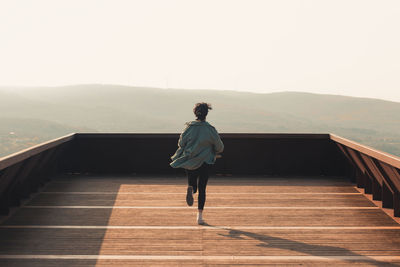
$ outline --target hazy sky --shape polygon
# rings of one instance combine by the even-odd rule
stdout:
[[[92,83],[102,83],[155,86],[165,88],[198,88],[240,90],[260,92],[287,91],[302,91],[383,98],[400,101],[400,1],[371,0],[319,0],[313,1],[291,0],[196,1],[150,0],[137,1],[99,0],[0,0],[0,85],[58,85]]]

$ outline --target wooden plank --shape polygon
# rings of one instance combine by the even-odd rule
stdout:
[[[28,229],[0,229],[0,254],[4,255],[7,254],[29,254],[92,255],[100,254],[115,255],[133,255],[137,254],[148,255],[201,255],[202,247],[201,242],[196,242],[202,231],[201,229],[193,230],[172,230],[168,231],[162,230],[121,230],[115,229],[111,230],[99,229]]]
[[[250,261],[247,259],[223,260],[204,260],[200,259],[170,260],[163,259],[161,260],[137,260],[115,259],[85,259],[78,260],[76,259],[0,259],[0,266],[7,266],[24,267],[28,266],[32,267],[77,266],[96,266],[100,267],[107,266],[146,266],[171,267],[182,266],[197,267],[201,266],[218,267],[224,266],[228,267],[233,266],[243,267],[276,266],[299,266],[299,262],[303,266],[363,266],[361,267],[384,266],[390,267],[393,266],[398,266],[399,260],[385,258],[385,259],[375,257],[373,258],[356,259],[348,257],[346,258],[325,258],[325,259],[305,257],[298,257],[296,258],[287,258],[264,260],[253,259]]]
[[[0,266],[28,267],[47,267],[64,266],[68,267],[73,266],[79,266],[83,267],[86,266],[90,267],[97,266],[137,266],[170,267],[182,266],[195,267],[200,267],[204,266],[203,260],[164,260],[116,260],[88,259],[0,259]]]
[[[374,184],[373,192],[374,200],[382,200],[383,191],[383,187],[384,187],[386,191],[387,189],[391,191],[393,194],[393,184],[389,178],[389,180],[383,175],[378,167],[375,163],[374,160],[366,156],[367,155],[360,154],[360,155],[366,166],[369,172],[372,174],[376,181],[372,184]],[[384,206],[387,206],[386,202]]]
[[[9,187],[10,192],[14,192],[12,193],[15,194],[15,197],[22,198],[27,198],[29,195],[31,191],[30,182],[28,181],[27,180],[32,172],[32,171],[37,165],[38,161],[42,158],[40,153],[32,157],[25,160],[24,163],[23,167],[21,167],[21,171],[15,177]]]
[[[320,184],[314,178],[285,179],[265,180],[257,178],[244,181],[226,179],[210,182],[204,216],[208,226],[196,225],[196,207],[185,207],[185,179],[141,179],[109,177],[90,179],[91,178],[75,179],[51,182],[53,189],[67,188],[62,192],[51,192],[41,193],[26,206],[18,210],[0,225],[0,265],[27,266],[99,265],[118,266],[124,265],[135,266],[152,265],[169,266],[230,266],[283,265],[382,266],[390,266],[400,261],[400,225],[383,211],[366,200],[365,195],[353,192],[354,186],[334,178],[324,177]],[[81,186],[90,193],[67,191],[71,189],[76,190]],[[37,205],[49,204],[53,208],[41,208]],[[99,190],[106,190],[107,186],[112,189],[106,194]],[[78,206],[83,204],[90,204],[87,209]],[[150,207],[136,206],[146,204]],[[128,207],[120,205],[133,205]]]
[[[137,184],[122,184],[117,182],[113,183],[101,182],[97,183],[83,182],[78,181],[74,182],[53,182],[46,187],[45,192],[98,192],[131,193],[150,192],[155,194],[164,193],[177,193],[186,192],[187,186],[185,181],[178,185],[152,184],[147,185]],[[207,193],[226,193],[228,192],[233,194],[237,192],[248,193],[277,193],[281,192],[294,193],[319,193],[323,192],[330,193],[357,193],[358,191],[352,186],[323,186],[316,185],[312,186],[280,185],[244,185],[240,186],[234,185],[218,185],[212,186],[212,181],[213,177],[211,177],[207,189]]]
[[[5,169],[2,174],[0,178],[0,215],[7,215],[9,212],[9,208],[12,204],[18,204],[13,201],[14,196],[12,194],[11,196],[9,191],[8,190],[10,185],[15,177],[21,170],[21,168],[24,164],[24,162],[19,162]]]
[[[378,181],[380,185],[385,181],[385,179],[375,164],[373,160],[369,157],[363,154],[359,154],[364,163],[366,167],[377,181]]]
[[[148,226],[144,225],[140,226],[112,226],[108,225],[100,226],[84,226],[62,225],[0,225],[0,229],[124,229],[159,230],[187,230],[205,228],[209,228],[228,229],[233,228],[228,226],[214,226],[205,224],[203,225],[179,226]],[[235,226],[234,229],[245,230],[313,230],[357,230],[399,230],[400,226],[399,225],[395,226]]]
[[[307,210],[295,208],[291,209],[265,209],[265,210],[241,208],[233,209],[207,209],[206,205],[204,215],[207,222],[212,225],[253,226],[251,225],[274,226],[393,226],[398,225],[395,221],[379,209],[366,210],[364,209],[359,210],[355,209],[348,210],[344,209],[313,209]],[[195,207],[186,209],[180,208],[162,209],[146,208],[138,209],[81,209],[73,208],[69,209],[41,208],[22,208],[10,218],[3,223],[7,225],[114,225],[118,226],[131,225],[194,225],[196,221]],[[289,214],[291,219],[288,219]]]
[[[385,182],[382,187],[382,207],[385,208],[393,208],[394,206],[394,195],[395,195],[393,191],[389,187]]]
[[[394,184],[394,192],[392,192],[392,203],[394,211],[394,216],[399,217],[400,217],[400,195],[399,188],[400,178],[400,174],[397,169],[393,168],[393,167],[381,162],[380,165],[387,176],[390,177],[391,182]],[[390,199],[388,202],[390,203]]]
[[[33,179],[32,174],[34,174],[35,170],[38,166],[38,162],[43,159],[43,153],[40,153],[28,159],[28,164],[27,166],[20,175],[18,179],[18,187],[16,190],[19,197],[24,198],[28,198],[30,194],[33,190],[32,186],[32,182],[31,180]]]
[[[378,229],[366,230],[317,230],[313,229],[303,230],[247,230],[201,228],[193,230],[177,230],[107,229],[63,229],[59,230],[53,229],[0,229],[0,255],[24,255],[28,254],[39,255],[167,255],[182,256],[186,255],[193,256],[205,255],[214,256],[238,255],[247,256],[268,255],[272,256],[287,255],[295,256],[306,255],[323,256],[329,251],[329,255],[367,255],[396,256],[400,254],[400,229],[394,230],[382,230]]]
[[[346,177],[338,176],[283,176],[261,175],[239,175],[237,174],[227,177],[211,174],[209,181],[213,185],[223,185],[250,186],[248,185],[281,186],[354,186]],[[54,182],[92,183],[107,183],[111,185],[115,183],[122,184],[147,185],[187,185],[187,179],[185,174],[177,175],[171,175],[167,174],[163,175],[151,174],[144,175],[140,174],[122,175],[100,175],[79,173],[77,174],[59,174],[53,177]]]
[[[281,194],[277,193],[265,194],[219,194],[207,193],[207,205],[216,207],[231,206],[241,207],[246,206],[258,207],[262,206],[279,207],[371,207],[376,206],[363,195],[359,194],[307,194]],[[159,194],[58,194],[43,194],[38,195],[25,206],[122,206],[186,206],[185,193]]]
[[[346,147],[347,148],[345,148],[349,155],[354,161],[361,172],[363,177],[364,177],[364,183],[365,193],[369,194],[373,193],[373,177],[372,175],[367,168],[361,158],[358,152]]]
[[[37,191],[35,190],[41,185],[43,185],[46,180],[49,180],[48,174],[51,167],[49,166],[52,158],[53,158],[55,153],[59,150],[59,147],[54,147],[56,148],[49,149],[41,153],[42,157],[39,164],[37,166],[34,170],[34,173],[32,174],[31,185],[33,191]]]
[[[400,173],[393,167],[382,162],[378,162],[383,171],[383,174],[386,174],[388,178],[393,185],[393,187],[397,190],[395,191],[400,191]]]
[[[339,143],[336,143],[336,145],[346,158],[351,166],[353,167],[353,174],[352,172],[353,177],[353,181],[352,182],[356,182],[358,187],[361,188],[362,188],[363,184],[361,180],[359,179],[360,177],[359,172],[360,174],[360,171],[357,166],[353,159],[348,153],[344,146]],[[355,178],[355,181],[354,180]]]
[[[7,190],[10,184],[13,180],[17,174],[21,169],[21,168],[24,164],[24,162],[22,161],[16,164],[9,167],[4,170],[1,177],[0,178],[0,196],[2,196]]]
[[[367,179],[363,173],[357,168],[356,167],[355,171],[357,186],[359,188],[364,188],[365,186],[365,179]]]

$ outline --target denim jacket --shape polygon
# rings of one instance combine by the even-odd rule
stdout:
[[[214,164],[216,159],[216,155],[222,152],[224,148],[224,145],[216,129],[212,125],[205,121],[192,121],[185,123],[186,127],[181,134],[178,143],[178,148],[175,154],[171,157],[172,161],[169,165],[174,168],[182,168],[192,170],[199,168],[204,162],[208,164]]]

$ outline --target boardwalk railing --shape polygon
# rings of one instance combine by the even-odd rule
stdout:
[[[51,178],[51,175],[55,174],[58,170],[59,159],[67,145],[72,142],[75,134],[74,133],[37,145],[21,151],[2,158],[0,158],[0,214],[8,214],[10,206],[20,206],[20,200],[24,198],[28,198],[31,193],[37,191],[40,185],[42,185]]]
[[[396,157],[367,147],[334,135],[324,134],[221,134],[225,147],[222,159],[218,160],[213,169],[215,173],[223,175],[238,174],[291,175],[323,176],[348,176],[354,180],[359,187],[364,187],[367,194],[372,192],[374,199],[383,201],[383,206],[387,208],[394,208],[395,215],[400,217],[400,200],[399,196],[400,188],[400,159]],[[0,214],[7,214],[10,207],[19,205],[21,199],[26,198],[54,175],[58,173],[127,174],[138,173],[161,173],[165,174],[184,173],[179,169],[172,169],[169,165],[171,155],[175,152],[179,134],[118,134],[76,133],[67,135],[27,149],[0,159]]]
[[[329,134],[220,134],[225,146],[222,157],[213,168],[214,172],[222,174],[256,174],[279,175],[344,175],[346,161],[339,149],[330,141]],[[122,173],[173,173],[182,171],[173,169],[169,166],[170,158],[176,150],[179,134],[125,134],[77,133],[71,147],[65,155],[69,160],[62,161],[69,164],[62,167],[64,172],[99,173],[117,174]]]
[[[353,167],[355,180],[359,188],[364,188],[366,194],[372,194],[374,200],[381,200],[383,208],[393,208],[395,217],[400,217],[400,158],[371,148],[343,138],[331,134],[330,137],[336,144],[346,157]]]

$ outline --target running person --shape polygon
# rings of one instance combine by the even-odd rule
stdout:
[[[209,166],[215,163],[216,158],[220,157],[218,154],[222,152],[224,148],[224,144],[221,140],[217,131],[212,125],[205,121],[208,111],[212,109],[211,105],[203,102],[204,103],[197,103],[194,108],[193,111],[196,117],[195,121],[187,122],[185,128],[181,134],[178,143],[178,148],[175,154],[171,157],[172,161],[170,164],[172,168],[184,168],[186,172],[188,181],[188,186],[187,190],[186,201],[189,206],[193,206],[193,194],[198,191],[198,213],[197,220],[198,224],[204,224],[202,214],[206,198],[206,188],[209,175]]]

